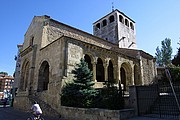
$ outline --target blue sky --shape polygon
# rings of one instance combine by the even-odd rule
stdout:
[[[161,41],[167,38],[171,38],[171,45],[173,49],[173,54],[177,54],[177,50],[180,46],[177,44],[180,40],[180,4],[180,0],[1,0],[0,7],[0,42],[1,44],[0,49],[1,53],[0,62],[0,71],[8,72],[9,75],[13,75],[15,68],[15,62],[14,58],[17,53],[17,45],[22,44],[24,39],[24,35],[34,16],[48,15],[52,18],[56,20],[87,32],[92,34],[92,23],[107,14],[111,12],[112,8],[112,1],[114,4],[114,8],[119,10],[124,13],[131,18],[136,22],[136,35],[137,45],[138,49],[143,50],[151,55],[155,56],[156,48],[158,45],[161,49]]]

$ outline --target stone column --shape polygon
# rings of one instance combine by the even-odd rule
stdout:
[[[104,78],[105,76],[105,81],[108,81],[108,65],[106,64],[103,65],[104,67],[105,72],[104,70],[105,74],[105,75]]]
[[[134,74],[135,73],[134,70],[134,65],[132,65],[132,85],[135,85],[135,81]]]
[[[120,79],[120,66],[118,64],[116,67],[117,71],[116,74],[118,82],[119,80],[120,82],[121,77]]]
[[[142,85],[146,84],[144,82],[144,75],[143,70],[144,72],[143,66],[142,57],[140,55],[140,72],[141,70],[140,75],[140,80],[142,81]]]
[[[117,78],[117,74],[119,74],[115,71],[117,71],[117,65],[114,65],[113,68],[113,73],[115,82],[118,83],[119,79]]]
[[[138,102],[137,91],[137,87],[135,86],[130,86],[129,89],[129,105],[128,106],[135,109],[135,115],[138,115]]]
[[[96,77],[96,62],[94,62],[92,63],[93,67],[93,81],[96,82],[97,82]]]
[[[117,78],[119,87],[121,87],[121,80],[120,71],[121,73],[120,68],[120,63],[118,63],[117,68],[117,73],[116,71],[117,75]]]

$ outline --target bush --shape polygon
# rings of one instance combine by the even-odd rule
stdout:
[[[122,96],[122,91],[117,88],[118,87],[112,86],[108,86],[110,87],[107,87],[100,89],[100,96],[98,96],[98,101],[97,99],[95,107],[107,109],[116,110],[123,109],[124,107],[124,100]]]
[[[93,85],[95,84],[92,79],[92,73],[88,68],[88,66],[86,62],[82,59],[81,60],[80,64],[77,64],[75,68],[76,69],[71,72],[75,75],[74,76],[75,79],[71,81],[73,82],[68,83],[63,87],[61,97],[61,105],[72,107],[94,108],[114,109],[115,110],[122,109],[124,106],[124,102],[122,96],[122,92],[117,87],[113,86],[113,83],[107,83],[104,88],[103,88],[99,90],[94,88]]]
[[[173,83],[180,83],[180,67],[169,67],[168,69],[170,73],[172,80]],[[162,83],[169,83],[169,81],[165,73],[164,73],[161,80],[159,81]]]

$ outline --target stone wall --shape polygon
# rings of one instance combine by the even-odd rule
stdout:
[[[153,82],[154,78],[155,79],[156,74],[155,70],[156,72],[155,68],[156,70],[155,65],[155,63],[153,59],[149,59],[145,58],[142,57],[142,61],[143,75],[143,81],[144,85],[147,85]]]
[[[30,111],[30,110],[32,103],[31,103],[26,95],[21,95],[23,94],[16,96],[14,100],[13,106],[14,108],[19,109],[25,111]]]
[[[87,108],[89,109],[82,108],[78,108],[68,107],[62,106],[61,109],[61,115],[62,117],[67,119],[70,120],[127,120],[127,119],[132,117],[136,115],[134,113],[134,109],[130,109],[116,110],[110,110],[94,108]]]
[[[142,115],[148,112],[155,101],[156,99],[157,101],[158,93],[157,86],[153,85],[155,86],[132,86],[128,89],[130,89],[129,92],[129,103],[130,107],[134,108],[136,112],[136,115]]]

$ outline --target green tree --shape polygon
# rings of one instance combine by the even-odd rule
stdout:
[[[88,69],[88,64],[83,60],[85,59],[81,59],[79,64],[76,64],[76,66],[74,70],[72,70],[73,75],[74,73],[74,78],[73,82],[69,83],[68,82],[64,88],[63,87],[62,94],[62,100],[63,104],[68,106],[85,107],[92,107],[96,96],[99,94],[99,91],[97,90],[93,87],[95,83],[94,83],[92,78],[93,76],[93,75],[89,68]]]
[[[0,74],[8,75],[8,73],[6,72],[0,72]]]
[[[165,38],[165,40],[161,41],[161,44],[162,46],[160,51],[159,47],[156,48],[156,52],[158,52],[154,54],[156,54],[156,59],[157,61],[156,62],[158,66],[167,66],[171,64],[171,57],[172,53],[171,40],[170,38]]]
[[[156,64],[159,66],[163,66],[162,57],[161,50],[160,52],[159,45],[156,49],[156,54],[155,52],[156,58]]]
[[[172,61],[172,64],[176,66],[180,66],[180,47],[178,48],[178,52],[174,57]],[[180,43],[178,43],[179,45],[180,45]]]

